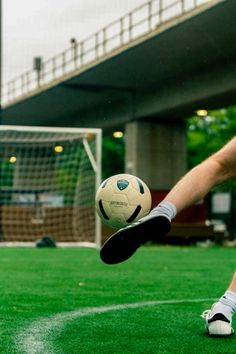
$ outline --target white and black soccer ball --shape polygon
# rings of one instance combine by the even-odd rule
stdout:
[[[102,221],[110,227],[119,229],[131,224],[150,212],[152,200],[150,191],[146,184],[138,177],[128,174],[118,174],[108,178],[101,184],[96,193],[95,202],[96,210]]]

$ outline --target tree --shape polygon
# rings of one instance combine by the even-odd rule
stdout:
[[[102,178],[105,179],[115,174],[122,173],[124,173],[124,162],[125,150],[124,139],[122,138],[117,139],[107,136],[108,137],[103,137],[102,150]]]
[[[189,169],[199,163],[212,154],[218,150],[228,141],[234,136],[236,135],[236,106],[230,106],[230,107],[218,110],[211,111],[205,116],[200,117],[196,115],[191,117],[187,120],[187,135],[188,163],[188,167]],[[225,185],[220,188],[228,188],[236,183],[231,181]]]

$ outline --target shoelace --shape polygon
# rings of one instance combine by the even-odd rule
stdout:
[[[205,319],[208,319],[209,315],[209,313],[212,311],[210,309],[206,310],[199,316]]]

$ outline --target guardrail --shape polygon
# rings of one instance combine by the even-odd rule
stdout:
[[[94,63],[106,55],[110,54],[115,50],[121,48],[142,36],[156,30],[162,24],[194,9],[210,0],[152,0],[135,9],[87,38],[79,42],[75,39],[71,39],[71,46],[67,49],[55,56],[41,63],[33,69],[26,72],[3,85],[2,90],[2,102],[3,106],[10,104],[17,100],[22,99],[26,96],[56,81],[61,80],[73,75],[78,69],[82,69],[87,65]]]

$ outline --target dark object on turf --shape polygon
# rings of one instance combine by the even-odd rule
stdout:
[[[122,262],[126,260],[132,256],[139,247],[149,241],[152,241],[167,234],[170,230],[171,225],[170,221],[167,216],[161,215],[151,217],[148,216],[141,219],[141,222],[138,221],[131,225],[120,230],[115,233],[105,242],[100,251],[100,256],[102,261],[107,264],[114,264]]]
[[[55,248],[56,246],[56,242],[49,237],[47,236],[45,236],[41,239],[36,241],[36,247],[41,248]]]

